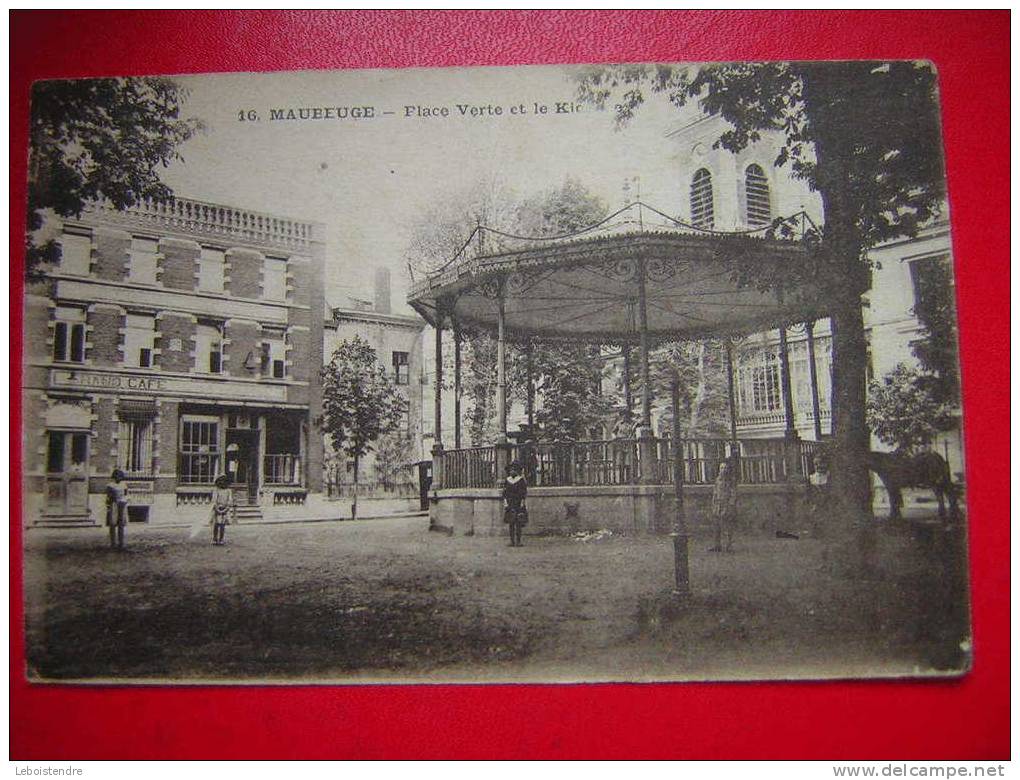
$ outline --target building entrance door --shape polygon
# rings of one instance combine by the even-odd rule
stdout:
[[[259,484],[259,430],[228,429],[226,436],[227,472],[231,479],[232,486],[236,488],[246,487],[249,503],[257,503]]]
[[[45,499],[45,510],[47,514],[62,515],[86,515],[88,511],[88,444],[89,434],[85,432],[61,431],[49,431],[48,438],[47,466]]]

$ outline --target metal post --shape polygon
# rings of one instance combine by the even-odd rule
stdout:
[[[529,340],[526,347],[526,370],[527,372],[526,405],[527,422],[529,433],[527,438],[534,439],[534,403],[535,399],[534,378],[533,351],[533,342]]]
[[[434,440],[435,445],[441,447],[442,443],[442,395],[443,373],[442,338],[443,326],[443,315],[441,308],[437,310],[435,328],[435,377],[434,410],[435,433]]]
[[[732,347],[731,341],[727,337],[724,341],[727,377],[728,400],[729,406],[730,432],[733,452],[731,454],[738,454],[737,417]]]
[[[813,333],[814,321],[806,321],[804,324],[807,338],[808,362],[811,391],[812,408],[814,423],[815,441],[821,441],[822,435],[818,383],[816,366],[815,342]]]
[[[459,325],[455,319],[452,323],[454,339],[454,447],[459,450],[462,445],[461,400],[462,391],[461,374],[461,347],[462,343]]]
[[[679,375],[674,371],[671,380],[671,400],[673,420],[672,433],[674,475],[674,486],[676,501],[674,525],[671,535],[673,540],[674,552],[675,585],[673,592],[676,597],[688,597],[690,593],[688,545],[688,535],[684,510],[683,487],[683,469],[682,446],[680,435]]]
[[[785,428],[784,437],[784,455],[786,478],[789,479],[802,473],[798,435],[795,425],[792,389],[789,361],[789,351],[785,326],[780,326],[779,331],[779,341],[781,380],[784,405]]]
[[[507,442],[506,379],[505,352],[505,302],[503,286],[501,282],[499,291],[498,308],[497,361],[497,400],[498,438],[499,443]]]
[[[785,326],[780,326],[779,331],[779,350],[782,392],[784,404],[785,434],[786,438],[796,438],[792,389],[789,361],[789,352]]]
[[[647,429],[651,429],[651,396],[649,358],[649,344],[647,314],[647,302],[645,266],[642,260],[639,264],[638,290],[640,351],[642,390],[642,408],[641,425]]]
[[[623,366],[623,387],[626,415],[629,422],[632,417],[633,407],[633,401],[631,383],[631,348],[629,344],[624,344],[622,348]]]

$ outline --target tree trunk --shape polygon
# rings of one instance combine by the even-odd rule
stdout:
[[[694,398],[691,403],[688,427],[688,437],[695,436],[699,422],[700,414],[707,390],[706,361],[706,346],[704,341],[700,341],[698,349],[697,374],[697,385]]]
[[[352,520],[357,520],[357,515],[358,486],[359,478],[359,456],[355,455],[353,461],[353,478],[352,509]]]
[[[830,317],[833,332],[832,425],[832,495],[846,528],[869,529],[870,509],[870,481],[866,461],[871,439],[866,419],[867,343],[865,337],[861,296],[870,288],[870,269],[866,258],[858,221],[859,209],[854,206],[852,175],[849,166],[854,154],[853,139],[846,128],[847,95],[845,82],[836,70],[811,64],[800,69],[805,102],[811,105],[811,127],[815,158],[815,183],[822,201],[825,224],[819,281],[831,306]],[[867,545],[862,542],[861,549],[866,556]]]
[[[866,419],[867,346],[860,299],[848,294],[845,299],[834,303],[831,319],[833,335],[833,361],[832,404],[834,408],[832,450],[832,485],[833,497],[848,520],[870,515],[870,478],[865,459],[870,448],[870,435]]]

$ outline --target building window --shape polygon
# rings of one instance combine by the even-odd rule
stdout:
[[[65,307],[57,306],[55,316],[53,343],[53,360],[59,362],[66,362],[83,363],[85,359],[85,313],[83,309],[72,307]]]
[[[179,459],[179,479],[182,484],[211,484],[220,471],[219,422],[218,418],[192,415],[182,418]]]
[[[746,221],[749,226],[754,227],[766,225],[771,222],[771,208],[769,183],[762,168],[756,164],[748,165],[745,174],[746,214]]]
[[[198,324],[195,337],[196,349],[196,370],[203,373],[218,374],[222,372],[222,326],[218,323],[205,321]]]
[[[263,329],[264,339],[262,343],[261,370],[263,376],[279,379],[285,378],[286,374],[285,351],[285,336],[283,332]]]
[[[711,173],[706,169],[702,168],[695,173],[692,180],[690,196],[691,216],[691,221],[694,226],[710,230],[714,225],[714,208],[712,182]]]
[[[86,468],[88,445],[88,434],[58,431],[50,431],[48,437],[47,462],[47,474],[79,474],[84,475]]]
[[[287,298],[286,279],[287,275],[287,259],[267,256],[265,260],[263,282],[263,295],[265,300],[284,302]]]
[[[223,250],[202,246],[199,263],[199,280],[198,287],[201,292],[223,293],[225,288],[225,254]]]
[[[954,279],[949,255],[944,254],[910,261],[909,266],[914,298],[913,314],[920,317],[934,309],[952,307]]]
[[[790,368],[795,404],[795,409],[798,414],[808,414],[813,412],[807,341],[799,341],[790,344]],[[828,411],[829,401],[831,354],[831,337],[822,337],[815,340],[815,362],[820,412]]]
[[[409,356],[408,352],[392,351],[392,362],[393,366],[395,383],[398,385],[409,385]]]
[[[742,358],[738,376],[739,405],[742,413],[749,414],[772,412],[782,408],[779,361],[773,352],[765,350],[756,350]]]
[[[91,235],[83,234],[64,232],[60,240],[61,250],[60,271],[65,274],[85,276],[89,276],[91,269]]]
[[[119,420],[118,441],[118,467],[124,471],[126,475],[135,477],[144,476],[153,476],[153,420],[140,419],[123,419]]]
[[[151,368],[153,364],[153,354],[155,338],[155,316],[147,314],[138,314],[128,313],[126,319],[124,346],[124,366],[129,367]]]
[[[157,281],[157,261],[158,243],[156,239],[133,237],[131,242],[128,280],[135,283],[151,285],[155,285]]]

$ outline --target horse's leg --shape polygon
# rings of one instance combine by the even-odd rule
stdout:
[[[950,508],[950,518],[954,521],[959,521],[960,517],[959,504],[957,491],[955,486],[949,478],[946,487],[946,493],[949,500]]]
[[[938,515],[940,520],[944,522],[946,518],[945,495],[944,490],[944,486],[938,483],[936,483],[932,488],[938,503]]]
[[[902,517],[901,511],[903,503],[902,493],[900,487],[894,483],[890,482],[885,485],[889,494],[890,506],[890,520],[900,520]]]

